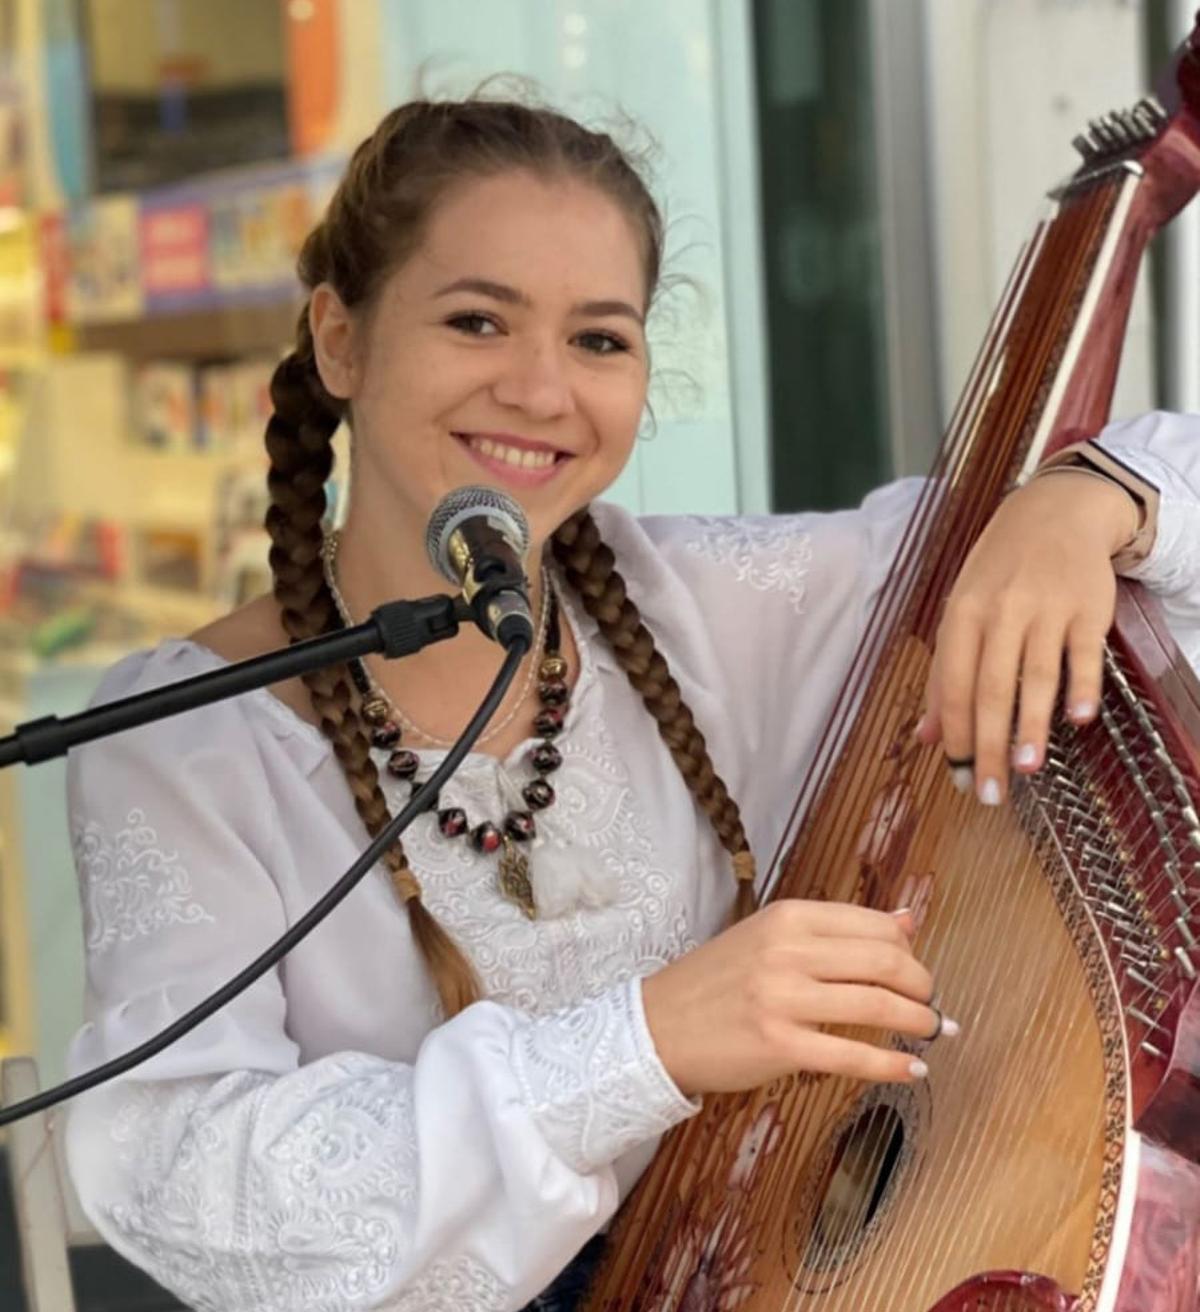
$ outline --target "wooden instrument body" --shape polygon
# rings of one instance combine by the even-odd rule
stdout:
[[[916,908],[918,953],[933,962],[942,1002],[964,1026],[961,1038],[917,1046],[930,1079],[904,1089],[802,1074],[740,1096],[709,1099],[698,1117],[672,1134],[624,1210],[587,1305],[588,1312],[1036,1312],[1196,1312],[1200,1307],[1200,896],[1200,686],[1171,639],[1156,605],[1137,585],[1120,584],[1102,720],[1082,730],[1057,722],[1046,781],[1028,780],[981,832],[975,802],[954,792],[938,753],[914,742],[940,603],[978,531],[1016,475],[1059,446],[1098,431],[1107,416],[1137,268],[1147,240],[1200,185],[1200,54],[1181,56],[1176,113],[1130,169],[1131,157],[1105,161],[1095,186],[1079,188],[1024,252],[967,388],[933,483],[942,489],[917,514],[797,806],[804,822],[788,839],[771,895]]]

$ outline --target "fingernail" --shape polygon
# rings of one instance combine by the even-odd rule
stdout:
[[[909,1063],[909,1073],[915,1079],[923,1079],[927,1077],[928,1073],[928,1067],[926,1063],[919,1059],[915,1059]]]
[[[998,806],[1001,799],[1000,786],[997,780],[993,778],[987,778],[980,787],[978,794],[979,801],[985,805],[992,806]]]
[[[927,715],[922,715],[918,721],[914,730],[914,737],[919,738],[925,730],[927,719]]]
[[[891,915],[898,918],[903,916],[910,915],[912,910],[911,907],[905,906],[894,909],[890,913]]]
[[[940,1035],[946,1037],[955,1037],[962,1031],[959,1023],[948,1017],[942,1016]]]
[[[973,790],[974,778],[972,768],[961,766],[951,769],[951,776],[954,787],[961,793],[965,794]]]
[[[1097,705],[1094,701],[1085,700],[1071,704],[1068,711],[1070,718],[1077,721],[1085,721],[1094,717],[1097,712]]]
[[[1013,754],[1013,764],[1018,767],[1033,767],[1038,761],[1038,750],[1035,744],[1025,743],[1015,750]]]

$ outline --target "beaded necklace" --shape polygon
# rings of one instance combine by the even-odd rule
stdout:
[[[555,791],[547,778],[562,766],[562,755],[553,740],[561,733],[570,702],[566,660],[561,653],[561,630],[557,600],[547,575],[543,572],[543,627],[539,641],[540,659],[535,651],[525,686],[528,690],[535,668],[538,675],[537,695],[540,707],[533,720],[534,734],[541,740],[531,749],[527,759],[535,774],[520,790],[525,807],[510,809],[499,824],[487,819],[473,824],[461,807],[441,807],[439,798],[436,814],[439,831],[449,840],[465,836],[476,851],[487,856],[499,852],[498,886],[502,894],[532,920],[539,912],[529,860],[525,853],[538,831],[533,812],[545,810],[555,802]],[[410,782],[412,792],[419,787],[420,758],[415,751],[402,747],[403,724],[425,737],[429,737],[400,712],[369,674],[361,658],[354,657],[347,664],[361,700],[362,717],[369,727],[371,746],[389,752],[386,768],[393,777]],[[343,626],[352,627],[354,623],[336,585],[337,536],[330,534],[322,551],[325,576]],[[505,724],[509,723],[526,698],[523,693]]]

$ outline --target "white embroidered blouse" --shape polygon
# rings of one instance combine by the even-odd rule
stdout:
[[[564,734],[556,804],[538,818],[561,841],[589,850],[607,879],[609,904],[531,923],[496,891],[494,861],[440,835],[427,814],[404,837],[431,910],[475,961],[489,998],[443,1024],[401,908],[378,870],[274,972],[191,1034],[126,1078],[78,1099],[69,1112],[68,1162],[85,1209],[110,1243],[194,1308],[225,1312],[323,1312],[375,1308],[422,1312],[510,1312],[538,1293],[610,1217],[650,1159],[661,1133],[693,1112],[659,1063],[641,1009],[640,979],[719,930],[734,895],[729,859],[696,807],[650,718],[593,625],[566,595],[563,610],[578,639],[582,665]],[[327,741],[264,690],[74,751],[69,762],[69,807],[84,909],[88,972],[87,1021],[71,1046],[71,1072],[85,1071],[151,1037],[253,959],[349,866],[368,841]],[[596,508],[601,529],[704,734],[764,864],[775,850],[799,777],[842,680],[920,484],[911,479],[879,490],[854,511],[764,518],[634,518],[609,506]],[[1200,664],[1200,418],[1155,415],[1108,430],[1104,444],[1163,490],[1156,545],[1135,572],[1163,596],[1178,641]],[[219,657],[189,641],[172,641],[114,666],[96,698],[109,701],[219,666]],[[476,817],[497,816],[528,773],[522,748],[504,762],[473,754],[442,795]],[[394,808],[408,790],[383,774]]]

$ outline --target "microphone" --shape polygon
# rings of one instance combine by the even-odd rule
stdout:
[[[527,650],[533,646],[534,626],[523,562],[531,541],[528,523],[520,506],[508,496],[488,486],[472,485],[454,490],[437,503],[426,531],[426,550],[433,567],[461,590],[476,623],[483,633],[507,648],[522,638]]]

